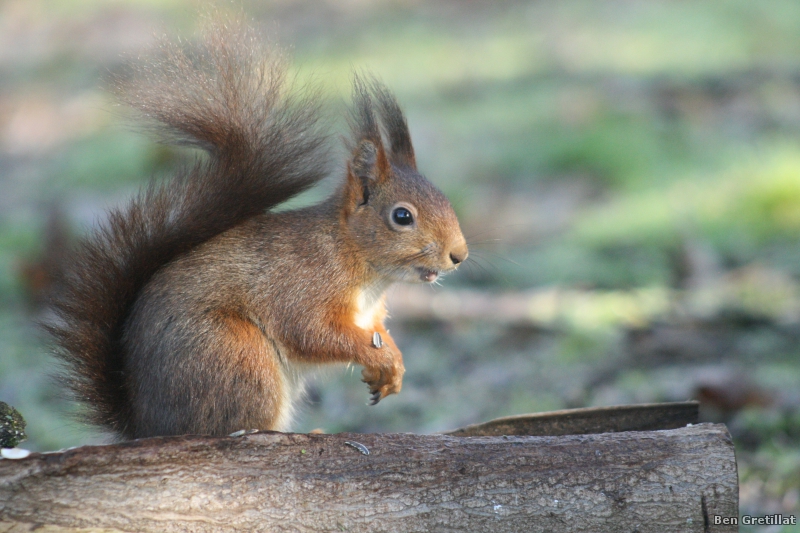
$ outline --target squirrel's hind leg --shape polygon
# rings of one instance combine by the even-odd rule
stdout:
[[[210,417],[219,424],[212,434],[225,435],[241,429],[286,430],[292,409],[291,392],[274,344],[267,339],[259,327],[251,321],[238,315],[221,313],[217,319],[218,328],[215,332],[218,344],[208,349],[219,350],[220,363],[225,368],[218,376],[218,381],[215,385],[219,393],[218,407],[222,412]]]
[[[234,312],[217,309],[206,311],[203,316],[185,320],[172,335],[162,335],[160,344],[131,358],[136,375],[144,377],[134,387],[134,416],[136,420],[136,437],[184,434],[206,434],[224,436],[242,429],[283,430],[288,423],[292,407],[286,379],[274,345],[253,322]]]

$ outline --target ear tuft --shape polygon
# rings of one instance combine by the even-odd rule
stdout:
[[[368,140],[363,140],[358,145],[352,157],[352,171],[355,176],[364,180],[377,178],[375,174],[378,152],[374,143]]]
[[[382,128],[387,137],[389,157],[395,165],[407,167],[416,170],[415,156],[406,119],[395,97],[388,88],[372,76],[355,74],[353,85],[353,110],[350,123],[353,133],[353,138],[356,143],[365,140],[371,141],[377,148],[380,156],[383,151]],[[380,126],[376,112],[380,118]]]
[[[395,97],[386,86],[376,80],[372,80],[372,90],[377,103],[377,108],[383,125],[388,137],[392,161],[399,166],[405,166],[416,170],[415,156],[406,119]]]
[[[368,140],[377,145],[382,143],[379,126],[375,115],[373,99],[369,84],[362,79],[363,78],[356,73],[353,83],[353,106],[351,118],[351,128],[353,132],[353,137],[355,142],[359,142],[363,140]]]

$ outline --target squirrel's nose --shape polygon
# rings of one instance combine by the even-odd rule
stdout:
[[[462,249],[451,251],[449,255],[450,259],[454,265],[458,265],[466,259],[468,255],[468,251],[465,245]]]

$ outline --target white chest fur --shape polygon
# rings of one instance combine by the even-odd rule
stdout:
[[[384,287],[373,287],[360,290],[356,296],[354,322],[360,328],[371,331],[377,317],[381,316],[384,310]]]

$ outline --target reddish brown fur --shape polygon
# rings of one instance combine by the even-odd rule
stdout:
[[[421,281],[427,276],[453,270],[467,255],[466,245],[448,200],[418,173],[405,119],[392,95],[379,82],[356,79],[352,153],[341,188],[320,205],[276,214],[267,210],[321,179],[319,156],[324,139],[315,132],[316,108],[312,100],[299,100],[282,92],[283,71],[274,59],[259,60],[253,51],[254,40],[217,31],[194,60],[173,50],[162,67],[145,69],[145,83],[134,84],[133,104],[168,127],[172,137],[208,148],[211,157],[160,188],[152,188],[123,211],[111,212],[110,222],[85,242],[68,279],[67,290],[54,302],[61,321],[51,328],[71,369],[73,390],[93,408],[94,420],[127,437],[188,433],[226,434],[239,429],[284,429],[301,389],[303,370],[328,363],[354,363],[364,366],[363,376],[376,400],[400,391],[404,369],[401,354],[384,326],[383,292],[394,281]],[[414,211],[414,225],[399,226],[392,217],[398,202]],[[379,331],[385,344],[376,349],[372,337]],[[389,141],[385,149],[375,109]]]

